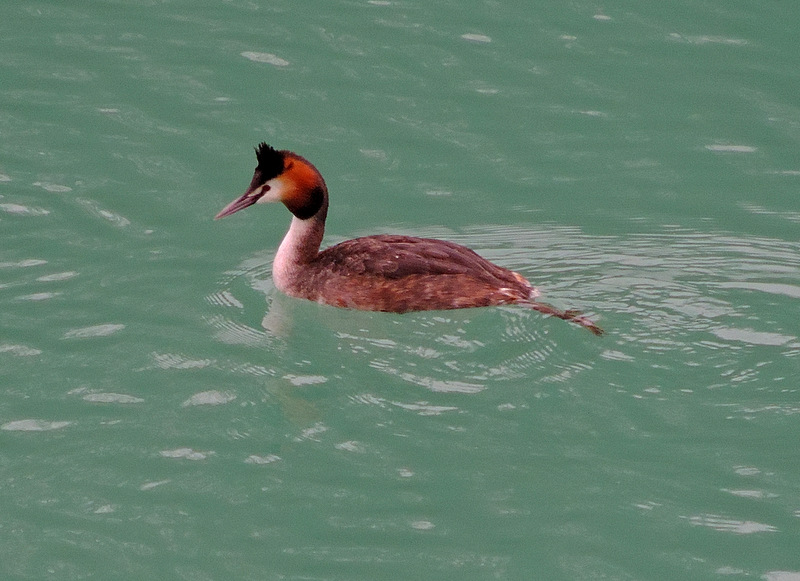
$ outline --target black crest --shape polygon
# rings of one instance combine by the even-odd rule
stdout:
[[[260,173],[262,183],[271,179],[281,174],[284,169],[284,156],[283,152],[277,150],[262,141],[255,149],[258,162],[256,170]]]

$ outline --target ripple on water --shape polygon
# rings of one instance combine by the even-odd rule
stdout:
[[[26,295],[17,296],[17,300],[38,302],[36,301],[43,301],[51,299],[61,295],[63,293],[57,292],[42,292],[38,293],[34,293]]]
[[[55,193],[64,193],[72,191],[72,188],[68,186],[60,184],[56,184],[48,182],[41,182],[37,181],[32,184],[33,185],[41,188],[47,191]]]
[[[65,332],[62,338],[67,339],[74,339],[100,337],[106,337],[114,334],[125,328],[125,324],[115,324],[109,323],[73,329]]]
[[[209,390],[207,391],[199,392],[193,395],[182,403],[182,407],[209,405],[213,406],[226,404],[236,399],[236,395],[232,393],[215,390]]]
[[[16,262],[0,262],[0,268],[26,268],[38,266],[42,265],[47,264],[47,260],[37,259],[26,259]]]
[[[309,385],[313,385],[326,383],[329,379],[327,377],[319,375],[295,375],[289,374],[282,377],[294,386],[299,387]]]
[[[722,339],[733,341],[738,341],[754,345],[777,346],[785,345],[790,342],[796,340],[797,336],[792,336],[754,330],[746,328],[719,328],[712,331],[713,334]]]
[[[452,406],[432,405],[426,402],[405,403],[403,402],[392,401],[391,404],[403,409],[416,412],[420,415],[427,416],[440,415],[447,412],[455,412],[459,411],[459,407]]]
[[[226,317],[217,316],[207,318],[207,322],[216,330],[215,337],[220,341],[226,344],[235,345],[245,345],[254,347],[271,345],[275,340],[273,336],[261,329],[254,328],[246,324]]]
[[[246,51],[241,53],[243,57],[254,62],[270,64],[277,67],[284,67],[289,66],[290,62],[274,54],[261,52],[250,51]]]
[[[47,215],[51,212],[43,208],[26,206],[24,205],[12,203],[2,203],[0,206],[0,210],[10,214],[29,216],[40,216]]]
[[[65,271],[63,272],[55,273],[41,276],[36,279],[39,282],[53,282],[67,280],[74,277],[78,275],[78,272],[74,271]]]
[[[748,40],[737,38],[712,35],[683,35],[679,33],[670,33],[668,37],[672,40],[696,45],[715,44],[733,46],[744,46],[748,44]]]
[[[398,369],[393,365],[386,361],[376,360],[370,361],[370,367],[399,378],[406,382],[426,388],[434,392],[447,393],[454,393],[473,394],[482,391],[486,388],[485,384],[440,378],[436,378],[425,375],[416,374],[409,371],[405,371]]]
[[[552,380],[564,381],[588,368],[579,366],[567,367],[552,358],[557,348],[542,330],[551,324],[566,325],[558,320],[542,324],[542,316],[530,311],[511,307],[502,309],[412,314],[402,316],[355,313],[324,308],[323,326],[330,329],[330,337],[339,347],[362,359],[371,369],[436,393],[476,394],[486,389],[490,382],[522,377],[534,369],[544,369],[555,364],[559,372]],[[231,287],[243,280],[253,290],[274,294],[272,303],[264,319],[264,330],[252,328],[234,317],[215,316],[207,320],[217,329],[217,338],[225,343],[258,346],[274,344],[276,326],[283,334],[292,332],[295,304],[278,293],[273,293],[269,278],[271,256],[259,256],[248,260],[221,281],[222,288],[208,297],[209,303],[222,308],[246,308],[249,300],[245,293],[237,292],[234,300]],[[516,260],[528,260],[530,249],[492,250],[492,245],[512,243],[516,246],[519,239],[518,233],[492,229],[486,233],[487,252],[473,232],[458,241],[477,248],[483,254],[505,265]],[[494,339],[488,343],[480,330],[487,323],[494,326],[489,333]],[[284,319],[284,325],[270,325],[268,320]],[[535,237],[537,247],[543,238]],[[301,312],[315,307],[299,308]],[[582,332],[576,326],[572,332]]]
[[[222,290],[211,294],[207,297],[207,301],[213,305],[229,307],[242,308],[244,307],[243,303],[237,299],[229,290]]]
[[[707,527],[717,531],[738,534],[748,534],[772,532],[778,532],[777,527],[768,524],[727,518],[719,515],[705,514],[701,515],[688,517],[689,522],[693,525]]]
[[[588,236],[575,227],[479,226],[462,233],[413,232],[417,235],[443,237],[468,246],[490,259],[523,274],[540,287],[543,300],[561,308],[578,308],[595,316],[607,332],[602,354],[582,360],[562,356],[563,333],[583,333],[580,328],[516,307],[403,315],[362,314],[316,310],[315,329],[328,329],[329,340],[376,371],[433,392],[478,393],[495,381],[536,376],[545,382],[566,383],[604,361],[642,364],[643,358],[678,352],[672,363],[713,369],[719,377],[748,377],[764,373],[764,358],[742,364],[741,351],[756,348],[780,348],[775,357],[789,357],[800,352],[800,344],[784,313],[794,308],[793,301],[800,296],[800,243],[760,237],[741,236],[664,226],[660,231],[622,236]],[[269,274],[271,256],[259,255],[232,272],[209,301],[222,309],[263,300],[263,294],[272,292]],[[254,329],[241,322],[237,316],[210,319],[226,343],[270,345],[271,330]],[[307,305],[284,313],[290,334],[297,316],[303,317],[320,307]],[[242,282],[256,294],[237,292],[234,305],[226,293]],[[274,293],[273,308],[281,295]]]
[[[165,458],[182,459],[192,460],[194,461],[205,460],[216,453],[212,451],[198,451],[187,447],[161,451],[160,455]]]
[[[144,403],[144,399],[126,394],[114,393],[108,392],[110,393],[89,393],[82,396],[82,400],[93,403],[110,403],[129,404]]]
[[[103,219],[112,225],[118,228],[125,228],[131,224],[130,220],[110,210],[104,208],[97,202],[93,200],[81,198],[76,198],[76,202],[85,209],[87,210],[90,215]]]
[[[0,344],[0,353],[9,353],[16,356],[26,357],[40,355],[42,351],[28,346],[16,344]]]
[[[172,353],[150,353],[155,367],[161,369],[200,369],[205,368],[213,364],[215,360],[209,359],[196,359],[183,355]]]
[[[761,578],[765,581],[800,581],[800,571],[779,571],[770,571],[764,574]]]
[[[783,295],[792,298],[800,298],[800,286],[787,284],[766,283],[752,282],[723,282],[716,285],[720,289],[740,289],[757,291],[777,295]]]
[[[705,146],[707,150],[715,152],[732,153],[752,153],[757,151],[756,147],[746,145],[724,144],[710,144]]]
[[[37,432],[42,431],[48,431],[61,429],[72,424],[70,421],[50,421],[39,419],[22,419],[24,420],[19,420],[8,422],[0,426],[0,429],[7,431],[33,431]]]
[[[247,457],[244,461],[245,463],[250,464],[261,465],[270,464],[281,460],[281,457],[273,454],[269,454],[267,455],[251,455]]]
[[[475,33],[466,33],[461,35],[461,39],[471,42],[478,43],[486,44],[491,43],[492,39],[488,36],[483,34]]]

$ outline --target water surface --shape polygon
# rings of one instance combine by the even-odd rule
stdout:
[[[0,553],[3,579],[757,579],[800,580],[800,464],[797,460],[800,299],[800,118],[796,37],[800,12],[782,5],[711,2],[645,6],[364,0],[355,2],[17,2],[0,8],[0,232]],[[591,313],[608,331],[604,337],[517,307],[398,315],[344,311],[286,298],[271,286],[271,262],[290,217],[282,207],[258,207],[216,223],[212,215],[247,187],[255,160],[251,147],[262,141],[306,155],[322,170],[332,194],[327,243],[384,231],[453,239],[532,279],[550,303]]]

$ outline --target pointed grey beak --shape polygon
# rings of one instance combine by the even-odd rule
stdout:
[[[227,205],[214,217],[215,220],[223,218],[248,207],[257,202],[259,198],[263,195],[265,188],[262,187],[254,190],[249,188],[244,194]]]

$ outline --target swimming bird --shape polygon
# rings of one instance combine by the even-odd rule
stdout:
[[[577,310],[561,310],[535,300],[540,292],[521,275],[488,261],[469,248],[449,241],[400,235],[373,235],[345,241],[320,251],[329,204],[328,190],[322,175],[312,163],[294,152],[275,149],[263,142],[256,147],[257,166],[250,184],[245,193],[224,207],[214,218],[220,219],[257,203],[282,202],[293,215],[290,226],[274,258],[272,273],[275,286],[285,294],[337,307],[399,313],[506,305],[519,305],[581,325],[597,335],[603,334],[602,329]]]

